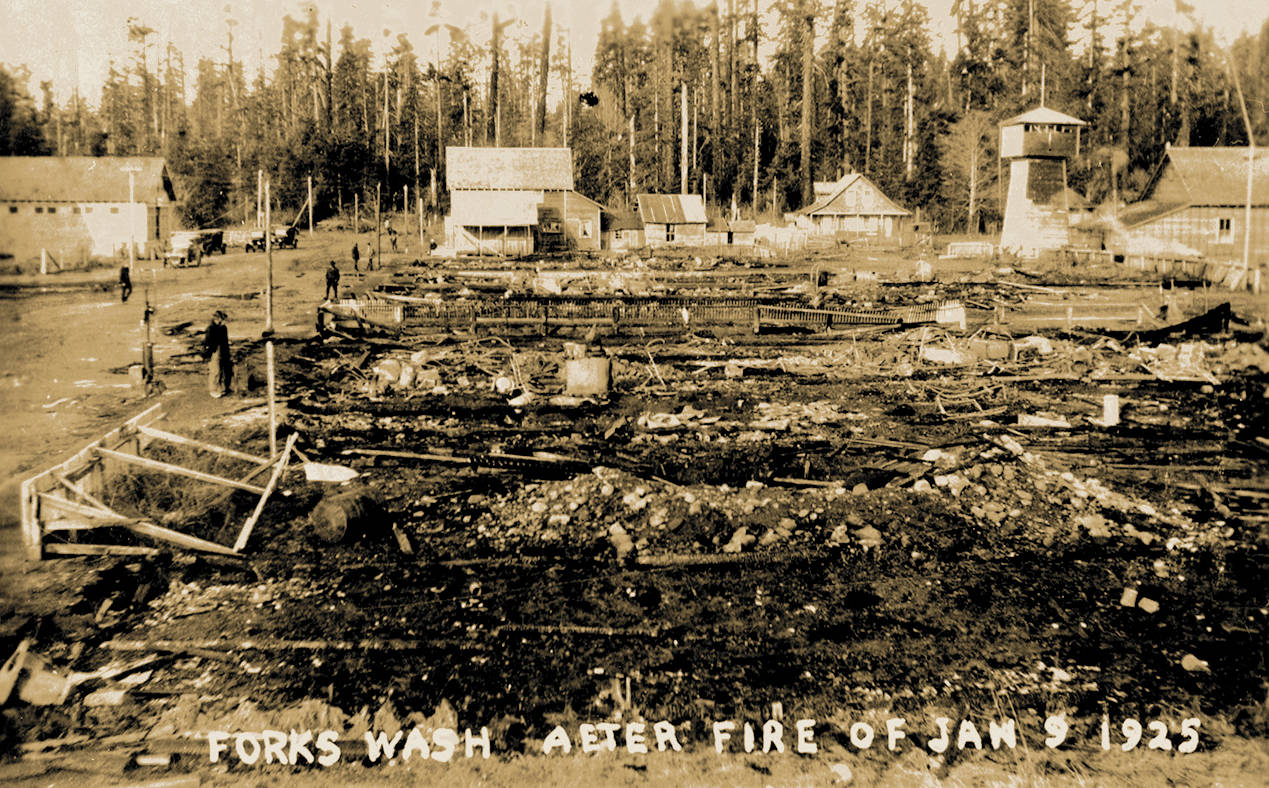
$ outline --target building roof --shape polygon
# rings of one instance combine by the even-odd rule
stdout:
[[[807,215],[821,214],[828,215],[910,215],[908,211],[892,201],[870,180],[860,173],[853,173],[845,176],[837,182],[834,189],[826,193],[800,212]],[[840,205],[833,205],[847,191],[857,185],[866,190],[873,197],[872,204],[866,207],[861,206],[858,210]]]
[[[1008,119],[1001,122],[1002,126],[1025,124],[1049,124],[1086,126],[1086,122],[1077,118],[1044,106],[1040,106]]]
[[[135,169],[134,192],[136,201],[150,203],[175,200],[175,192],[161,157],[66,157],[44,156],[40,157],[0,157],[0,201],[59,202],[116,202],[125,203],[129,201],[129,174],[124,168]]]
[[[1166,152],[1164,161],[1152,176],[1143,193],[1145,199],[1151,198],[1165,171],[1170,167],[1182,187],[1184,197],[1189,205],[1226,206],[1245,205],[1248,158],[1248,147],[1192,147],[1170,146]],[[1252,204],[1257,205],[1269,204],[1269,150],[1257,149],[1254,157]]]
[[[646,223],[671,224],[704,224],[707,220],[701,195],[683,194],[639,194],[637,200],[640,218]]]
[[[1147,200],[1126,206],[1119,214],[1118,219],[1126,229],[1131,229],[1167,215],[1188,206],[1184,203],[1170,202],[1163,202],[1152,200]]]
[[[567,148],[531,148],[495,147],[484,148],[452,146],[446,148],[447,183],[450,190],[527,190],[546,191],[569,190],[574,188],[571,150]]]
[[[638,215],[632,211],[621,210],[617,211],[605,212],[608,229],[615,231],[632,230],[642,230],[644,226]]]

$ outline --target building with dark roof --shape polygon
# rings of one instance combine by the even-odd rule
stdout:
[[[445,223],[448,245],[458,254],[521,256],[540,251],[571,249],[594,250],[600,249],[602,205],[574,191],[572,157],[570,148],[483,148],[450,146],[446,150],[447,182],[451,198],[451,212]]]
[[[707,220],[702,195],[684,194],[641,194],[636,197],[639,215],[644,227],[644,240],[649,247],[666,246],[703,246],[706,241],[705,231]]]
[[[1141,200],[1128,206],[1120,213],[1117,230],[1108,238],[1107,245],[1115,251],[1130,254],[1201,258],[1214,261],[1241,261],[1247,231],[1246,212],[1248,165],[1248,147],[1183,147],[1171,146],[1147,183]],[[1256,149],[1252,172],[1250,247],[1252,263],[1269,262],[1269,151]]]
[[[44,251],[64,267],[92,258],[126,257],[129,238],[135,238],[138,256],[147,256],[161,252],[164,237],[175,227],[175,192],[162,157],[49,157],[0,157],[0,255],[20,263],[39,258]]]

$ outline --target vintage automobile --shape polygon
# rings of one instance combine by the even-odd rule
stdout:
[[[244,252],[265,251],[265,238],[264,231],[259,229],[234,229],[225,232],[225,245],[232,248],[237,248],[241,247]]]
[[[297,248],[298,242],[298,232],[294,226],[275,226],[273,229],[273,245],[277,248],[289,248],[293,249]]]
[[[164,266],[182,267],[187,266],[198,266],[205,253],[205,241],[203,231],[192,230],[172,232],[168,241],[167,250],[164,255]]]

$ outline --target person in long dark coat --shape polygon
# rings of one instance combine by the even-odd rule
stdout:
[[[133,287],[130,276],[130,267],[125,263],[120,270],[119,280],[121,291],[121,301],[126,303],[133,289]]]
[[[224,312],[219,310],[214,313],[205,335],[203,346],[203,356],[208,362],[208,385],[210,397],[219,398],[229,394],[232,379],[233,363],[229,345],[227,329],[223,322],[226,317]]]
[[[326,287],[324,300],[338,299],[338,287],[340,279],[340,272],[335,261],[331,260],[325,275]]]
[[[359,270],[358,266],[360,258],[360,254],[357,242],[355,242],[352,249],[352,258],[354,272]]]

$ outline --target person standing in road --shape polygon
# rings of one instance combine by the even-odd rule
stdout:
[[[126,263],[120,268],[119,281],[121,292],[121,302],[126,303],[133,289],[130,276],[130,266]]]
[[[229,393],[232,379],[233,365],[225,322],[226,314],[218,309],[214,314],[205,334],[203,346],[203,356],[208,365],[208,385],[210,397],[220,398]]]
[[[338,287],[340,279],[340,273],[335,261],[331,260],[328,268],[326,272],[326,288],[324,300],[338,300]]]
[[[353,267],[354,271],[358,271],[360,269],[358,267],[360,256],[359,248],[357,242],[354,242],[352,250],[352,255]]]
[[[369,247],[368,264],[367,270],[369,271],[374,270],[375,258],[375,251],[374,247]]]

